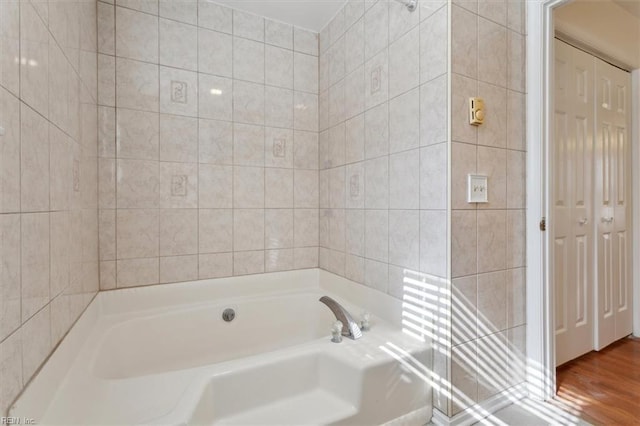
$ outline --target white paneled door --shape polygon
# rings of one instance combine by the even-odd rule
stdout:
[[[596,320],[595,349],[600,349],[630,334],[632,330],[632,307],[630,267],[631,254],[630,169],[631,148],[629,144],[630,138],[630,105],[631,83],[630,74],[599,59],[595,59],[596,109],[595,191],[595,207],[597,258],[596,266],[597,270]]]
[[[593,252],[594,248],[592,218],[593,201],[594,115],[594,58],[589,55],[562,42],[555,40],[555,131],[552,156],[552,181],[553,216],[550,222],[553,239],[553,274],[555,293],[556,359],[558,365],[592,350],[594,325],[593,310]]]
[[[556,364],[560,365],[594,349],[598,350],[632,332],[630,257],[630,149],[628,145],[630,124],[630,74],[557,39],[555,45],[555,105],[553,149],[551,153],[551,173],[553,209],[550,224],[553,251],[551,268],[555,292]]]

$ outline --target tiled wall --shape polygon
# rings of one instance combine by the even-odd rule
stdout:
[[[452,386],[462,397],[453,399],[453,414],[474,402],[481,402],[510,386],[522,382],[524,377],[525,325],[525,47],[524,1],[458,1],[452,5],[452,23],[451,198],[451,248],[452,304]],[[477,205],[466,203],[468,173],[487,175],[489,183],[489,203]],[[486,123],[478,127],[468,125],[467,98],[476,95],[485,100]]]
[[[320,34],[320,95],[319,102],[320,134],[320,267],[402,299],[406,273],[423,272],[446,278],[447,137],[447,7],[444,1],[420,2],[421,7],[413,13],[394,1],[350,1]]]
[[[401,4],[394,1],[373,1],[351,0],[320,34],[320,96],[319,100],[320,136],[320,267],[408,302],[413,312],[408,322],[411,332],[435,337],[436,331],[425,325],[428,314],[421,300],[425,297],[438,300],[449,287],[448,270],[448,112],[447,88],[448,66],[448,7],[445,1],[421,1],[417,10],[411,13]],[[437,373],[446,379],[448,374],[447,356],[436,358],[443,361]],[[443,336],[442,352],[447,352],[451,343]],[[445,337],[449,330],[440,330]]]
[[[434,394],[434,407],[450,416],[523,380],[524,326],[524,218],[525,155],[524,124],[524,2],[518,1],[421,1],[418,11],[411,13],[394,1],[350,1],[320,34],[320,267],[398,297],[413,307],[412,315],[421,311],[440,316],[430,326],[415,320],[411,329],[431,336],[435,341],[434,377],[439,386]],[[477,206],[466,202],[467,175],[475,173],[489,175],[489,203]],[[476,127],[468,125],[468,97],[484,97],[487,114],[485,126]],[[446,45],[449,31],[452,39],[450,64]],[[439,303],[414,302],[420,299]]]
[[[145,1],[119,0],[114,4],[98,1],[99,123],[100,284],[103,289],[312,267],[318,264],[318,40],[314,33],[203,1]]]
[[[98,291],[97,133],[96,4],[93,0],[55,2],[2,0],[0,4],[0,125],[5,130],[0,136],[0,416],[4,416],[9,406]]]

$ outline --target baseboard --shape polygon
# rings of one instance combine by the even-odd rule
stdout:
[[[526,384],[522,383],[506,390],[482,402],[472,406],[452,417],[447,416],[437,409],[433,410],[432,424],[440,426],[467,426],[478,422],[490,415],[502,409],[527,396],[527,391]]]

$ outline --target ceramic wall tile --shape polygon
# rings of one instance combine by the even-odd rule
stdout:
[[[447,8],[441,8],[420,24],[420,82],[424,83],[433,79],[447,72],[447,55],[448,51],[447,40]]]
[[[415,270],[419,269],[419,255],[420,237],[419,233],[420,213],[418,210],[389,210],[389,263],[394,265],[401,266]]]
[[[159,166],[157,161],[121,159],[117,161],[117,189],[117,202],[118,208],[155,208],[159,206]]]
[[[158,63],[159,40],[158,21],[158,17],[121,7],[116,7],[116,11],[115,16],[117,29],[115,38],[116,44],[116,56],[153,63]]]
[[[159,68],[157,65],[121,58],[117,58],[116,63],[116,106],[119,107],[143,110],[155,112],[159,111]]]
[[[160,135],[159,139],[160,143],[159,155],[161,161],[194,162],[198,162],[198,119],[189,117],[165,114],[160,114]]]
[[[225,77],[233,77],[233,36],[224,33],[198,28],[197,32],[198,42],[198,71],[204,73],[212,74]]]
[[[421,119],[420,124],[421,146],[429,145],[446,141],[447,137],[447,127],[448,123],[446,98],[447,88],[446,76],[442,76],[420,86],[420,103]]]
[[[506,162],[506,150],[486,147],[478,146],[477,153],[477,170],[478,174],[488,176],[490,196],[487,203],[482,203],[478,205],[478,209],[487,209],[506,208],[506,202],[507,177]]]
[[[30,60],[20,61],[20,99],[45,117],[48,117],[48,56],[51,37],[45,25],[30,2],[21,6],[20,21],[20,55]]]
[[[292,169],[270,168],[264,169],[264,199],[266,208],[292,208],[294,204],[294,182]]]
[[[259,167],[248,167],[234,166],[233,173],[233,204],[234,208],[241,208],[245,209],[254,208],[264,208],[265,198],[265,176],[264,169]]]
[[[233,253],[219,253],[217,254],[200,254],[198,257],[198,279],[215,278],[220,278],[234,275],[233,264]]]
[[[20,101],[4,88],[0,87],[0,108],[6,121],[4,134],[0,136],[0,213],[16,212],[20,212],[21,189],[20,191],[21,161],[20,154],[21,150],[20,141],[21,122],[20,121]]]
[[[199,180],[198,192],[199,208],[231,208],[233,204],[233,168],[230,166],[200,164],[198,169],[199,175],[198,182]]]
[[[365,36],[365,59],[369,59],[378,53],[382,49],[388,45],[388,33],[389,13],[388,2],[382,1],[376,3],[373,7],[366,12],[364,16]]]
[[[233,83],[231,79],[203,74],[198,74],[198,116],[202,118],[231,121],[233,116]]]
[[[233,164],[233,123],[224,121],[210,120],[199,119],[198,122],[198,154],[200,163],[221,164]]]
[[[389,162],[388,157],[384,156],[376,159],[369,160],[365,162],[365,207],[368,209],[384,209],[389,208]]]
[[[159,149],[159,118],[157,113],[134,110],[119,107],[117,116],[116,141],[116,154],[118,158],[123,158],[147,160],[157,160]]]
[[[505,269],[506,263],[506,211],[502,210],[489,210],[485,211],[478,211],[477,219],[478,239],[478,251],[477,255],[478,261],[478,272],[484,272],[495,271]]]
[[[265,209],[265,248],[270,249],[288,248],[293,247],[293,224],[294,218],[292,209]],[[293,260],[293,253],[291,253],[291,260]]]
[[[21,293],[22,306],[21,310],[22,322],[24,323],[35,314],[50,301],[50,290],[49,286],[50,276],[50,253],[49,248],[50,234],[49,213],[30,213],[21,215],[21,276],[22,280]]]
[[[243,275],[260,273],[264,272],[264,263],[265,261],[264,250],[258,251],[247,251],[235,252],[233,256],[233,267],[234,275]]]
[[[293,65],[293,53],[289,50],[273,46],[265,45],[265,52],[264,64],[265,70],[265,83],[268,85],[292,89],[293,87],[294,70]]]
[[[160,207],[165,208],[196,208],[198,205],[198,165],[193,163],[161,162],[159,167],[160,185]]]
[[[264,147],[264,166],[269,167],[292,168],[294,159],[294,147],[293,132],[291,129],[287,129],[272,127],[265,128]]]
[[[316,93],[318,93],[318,58],[314,56],[298,53],[294,53],[294,90]]]
[[[8,336],[20,326],[22,322],[21,313],[21,266],[20,251],[15,248],[21,246],[21,218],[19,214],[2,214],[0,218],[0,255],[3,260],[3,267],[0,273],[0,294],[2,294],[0,301],[0,342]]]
[[[299,130],[314,131],[318,131],[318,95],[300,92],[294,92],[294,129]]]
[[[198,229],[199,234],[198,241],[200,253],[208,253],[233,252],[233,213],[231,209],[201,209],[198,210],[199,218],[199,224]]]
[[[265,43],[277,46],[291,50],[293,49],[293,29],[292,25],[279,22],[268,19],[265,22]]]
[[[257,250],[261,250],[265,248],[264,230],[265,224],[264,209],[236,209],[234,212],[233,224],[234,236],[234,251]]]
[[[346,147],[345,152],[345,159],[346,163],[364,160],[365,156],[365,125],[364,114],[359,115],[346,121],[345,126],[345,143]]]
[[[264,83],[264,70],[265,72],[264,58],[265,52],[263,43],[238,37],[233,37],[233,75],[234,79],[249,81],[257,83]]]
[[[318,52],[319,48],[318,43],[318,35],[310,31],[299,28],[294,28],[294,50],[298,52],[304,53],[316,56],[318,56]]]
[[[419,28],[416,27],[394,42],[389,47],[389,97],[392,98],[418,86],[420,82],[420,59],[416,52],[420,50],[420,37]]]
[[[154,15],[158,15],[159,5],[159,0],[115,0],[116,5]]]
[[[315,132],[295,131],[293,134],[293,142],[294,146],[293,151],[293,164],[296,169],[309,169],[318,170],[318,136]]]
[[[123,259],[140,258],[147,257],[147,258],[159,256],[159,213],[157,209],[119,209],[117,212],[117,259]]]
[[[291,90],[280,88],[266,86],[264,89],[264,121],[267,126],[286,128],[292,128],[294,116],[293,93]]]
[[[389,101],[389,148],[391,153],[400,152],[410,149],[417,148],[420,144],[420,92],[418,87],[408,92]]]
[[[198,117],[198,75],[194,72],[176,69],[162,66],[160,69],[160,112],[194,117]]]
[[[196,25],[198,20],[198,0],[185,0],[177,2],[170,0],[159,0],[159,16],[165,18],[189,24]]]
[[[52,347],[51,334],[50,307],[47,305],[46,307],[35,314],[25,323],[22,329],[22,375],[24,382],[29,381],[43,362],[44,362]]]
[[[98,102],[100,105],[115,106],[116,102],[116,96],[115,92],[116,84],[115,79],[116,75],[115,70],[115,64],[116,62],[114,57],[100,54],[98,57]]]
[[[233,95],[233,120],[239,122],[253,124],[264,124],[265,116],[265,86],[254,83],[234,80]]]
[[[159,248],[160,256],[170,256],[192,254],[198,254],[198,213],[197,209],[160,209],[159,226],[160,226],[159,237]]]
[[[389,207],[392,209],[420,209],[420,149],[415,149],[392,155],[389,158]]]
[[[0,6],[0,26],[3,30],[0,34],[0,44],[4,53],[0,59],[0,85],[5,88],[16,96],[18,96],[20,90],[19,86],[20,66],[19,61],[15,61],[15,58],[19,57],[20,41],[20,25],[19,2],[17,0],[4,2]]]
[[[207,0],[198,0],[198,12],[197,10],[198,26],[230,34],[232,33],[233,25],[233,9],[222,6]]]
[[[237,165],[248,166],[264,166],[265,151],[264,147],[265,131],[264,127],[260,126],[241,124],[234,124],[233,131],[233,163]]]
[[[318,245],[319,219],[318,209],[300,209],[296,208],[294,211],[294,224],[293,228],[294,232],[294,247],[312,247]]]
[[[364,63],[364,20],[361,19],[348,29],[345,35],[345,71],[349,73]]]
[[[264,42],[264,23],[265,19],[259,16],[237,10],[233,10],[233,29],[234,35],[249,39]]]
[[[20,132],[21,141],[20,146],[20,185],[21,197],[20,204],[22,211],[30,212],[39,211],[48,211],[49,205],[49,125],[46,119],[24,104],[22,104],[20,118],[21,127]]]
[[[152,258],[127,259],[117,260],[117,287],[122,288],[138,286],[150,285],[159,283],[159,257],[154,257]]]
[[[186,256],[177,256],[161,257],[159,265],[159,279],[160,283],[166,283],[190,281],[198,279],[198,255],[188,255]]]
[[[508,62],[507,53],[507,32],[506,28],[481,17],[478,20],[478,37],[485,41],[478,44],[478,76],[479,80],[504,87],[507,77],[507,66]],[[491,58],[491,60],[483,60],[486,58]]]
[[[159,60],[160,64],[183,69],[194,70],[198,70],[198,55],[199,37],[197,28],[193,26],[161,18],[159,22]],[[187,4],[187,2],[178,2]]]

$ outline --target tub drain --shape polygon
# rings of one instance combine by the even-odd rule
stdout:
[[[236,315],[234,310],[230,308],[228,308],[224,310],[222,314],[222,319],[226,322],[230,322],[235,318],[235,314]]]

